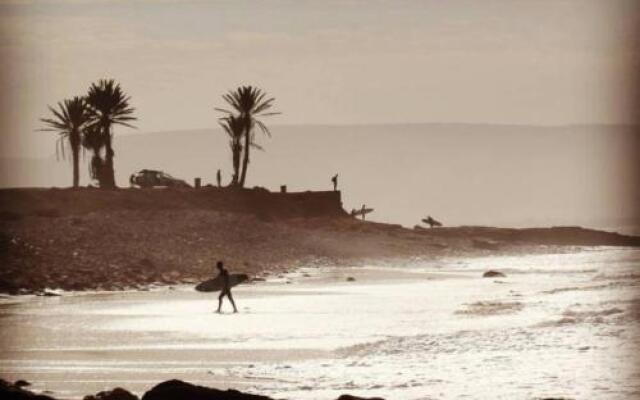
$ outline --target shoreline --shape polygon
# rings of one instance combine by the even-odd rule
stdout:
[[[4,221],[2,228],[4,247],[0,260],[5,267],[0,272],[0,294],[17,295],[25,294],[56,295],[56,291],[100,291],[145,290],[181,284],[195,284],[213,276],[215,260],[223,260],[234,273],[247,273],[251,280],[259,281],[304,267],[351,266],[391,263],[403,265],[417,260],[432,261],[441,259],[558,253],[565,253],[588,247],[638,248],[640,238],[575,227],[561,227],[520,230],[505,228],[473,227],[438,228],[422,231],[385,224],[355,220],[348,217],[286,220],[264,222],[252,215],[203,211],[186,210],[169,212],[144,212],[124,211],[58,218],[28,217],[18,222]],[[101,225],[96,229],[90,227],[97,223]]]
[[[574,247],[593,246],[623,246],[640,247],[640,237],[575,227],[528,228],[517,229],[474,226],[444,227],[431,229],[416,227],[412,229],[393,224],[365,221],[351,217],[342,209],[340,192],[273,193],[260,188],[239,190],[205,188],[177,190],[118,189],[113,191],[94,189],[0,189],[0,294],[46,294],[45,289],[112,291],[132,289],[146,290],[154,286],[197,283],[213,276],[215,261],[223,260],[234,273],[244,273],[257,280],[305,266],[344,266],[393,261],[401,263],[417,259],[429,260],[490,255],[526,254],[571,251]]]

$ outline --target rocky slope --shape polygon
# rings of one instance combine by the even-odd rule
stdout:
[[[503,253],[563,251],[569,246],[614,245],[640,246],[640,238],[571,227],[528,229],[511,229],[480,227],[409,229],[394,225],[366,222],[349,217],[340,207],[339,198],[330,194],[311,206],[295,197],[270,197],[262,191],[247,191],[212,198],[202,191],[119,190],[108,192],[87,189],[77,190],[0,190],[0,292],[15,294],[41,291],[47,287],[69,290],[143,288],[151,284],[170,284],[196,281],[212,276],[216,260],[223,260],[235,272],[244,272],[256,278],[302,265],[353,264],[375,260],[468,256]],[[251,206],[256,200],[261,206]]]

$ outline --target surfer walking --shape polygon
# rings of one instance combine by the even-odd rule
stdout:
[[[217,186],[220,187],[221,187],[221,170],[219,169],[218,168],[216,176],[217,182]]]
[[[338,179],[338,174],[336,173],[331,179],[331,180],[333,184],[334,191],[337,191]]]
[[[222,304],[224,296],[227,296],[233,307],[235,313],[239,312],[238,311],[231,293],[231,287],[229,274],[228,270],[224,268],[222,261],[218,261],[216,266],[219,271],[218,277],[222,277],[222,282],[223,284],[221,292],[219,296],[219,303],[217,311],[219,314],[221,311]]]

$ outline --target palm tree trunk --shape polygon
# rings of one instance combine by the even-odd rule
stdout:
[[[74,146],[72,145],[73,170],[73,187],[78,189],[79,185],[79,147],[78,145]]]
[[[233,169],[234,171],[231,186],[237,186],[238,184],[240,166],[241,150],[241,145],[238,143],[234,143],[232,147]]]
[[[113,161],[114,153],[112,146],[112,135],[110,129],[110,124],[104,125],[105,143],[105,160],[103,172],[103,178],[104,182],[100,182],[100,186],[111,189],[116,187],[115,182],[115,176],[114,165]]]
[[[102,174],[102,166],[103,162],[100,156],[100,149],[93,149],[93,154],[90,165],[90,174],[93,180],[97,180],[99,185],[101,186],[103,181]]]
[[[247,127],[245,133],[245,144],[244,151],[243,166],[241,175],[240,180],[240,187],[244,187],[247,171],[249,160],[250,138],[250,129],[251,128]]]
[[[71,132],[69,139],[71,149],[72,153],[73,169],[73,188],[79,188],[79,156],[81,140],[80,137],[80,133],[76,130]]]

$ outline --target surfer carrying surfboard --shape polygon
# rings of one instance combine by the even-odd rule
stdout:
[[[232,305],[234,309],[234,313],[237,313],[238,311],[231,293],[231,284],[228,270],[224,268],[222,261],[218,261],[216,266],[219,271],[218,278],[222,278],[223,286],[221,292],[219,296],[219,303],[217,311],[219,314],[221,311],[223,297],[227,296]]]

